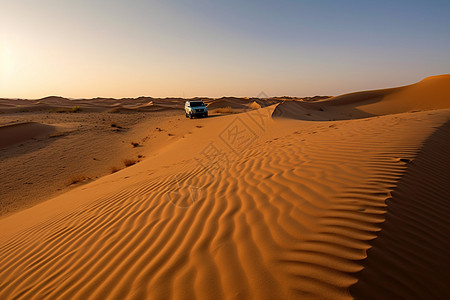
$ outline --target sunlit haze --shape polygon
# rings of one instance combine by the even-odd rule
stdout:
[[[0,97],[15,98],[38,98],[53,95],[75,98],[108,97],[133,97],[256,96],[262,91],[271,96],[297,96],[334,95],[353,91],[403,85],[416,82],[427,76],[450,73],[450,1],[208,1],[117,1],[0,0]]]

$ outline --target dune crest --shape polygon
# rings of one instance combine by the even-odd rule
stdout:
[[[306,120],[343,120],[359,118],[365,118],[375,116],[408,112],[426,110],[443,109],[450,108],[450,75],[440,75],[426,78],[419,82],[411,85],[401,87],[368,91],[357,92],[346,94],[315,102],[286,101],[279,105],[274,113],[274,117],[283,117]]]

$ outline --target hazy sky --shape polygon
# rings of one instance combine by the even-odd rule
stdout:
[[[254,96],[263,91],[270,96],[283,95],[297,96],[334,95],[358,90],[382,88],[413,83],[427,76],[450,73],[450,1],[363,1],[318,1],[293,1],[177,0],[171,1],[107,0],[0,0],[0,97],[21,98],[38,98],[50,95],[58,95],[75,98],[88,97],[186,96]]]

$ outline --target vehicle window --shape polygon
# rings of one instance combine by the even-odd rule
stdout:
[[[204,105],[204,103],[202,102],[190,102],[190,106],[193,107],[205,106]]]

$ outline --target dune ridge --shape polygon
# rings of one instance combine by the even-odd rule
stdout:
[[[325,121],[355,119],[391,114],[439,109],[446,108],[450,108],[450,75],[443,75],[428,77],[417,83],[407,86],[385,89],[357,92],[342,95],[322,100],[312,102],[296,101],[285,101],[276,107],[274,113],[274,117],[281,117],[304,120]]]
[[[0,99],[0,114],[11,114],[22,113],[45,112],[49,113],[56,112],[63,112],[75,107],[77,107],[85,112],[110,112],[114,113],[127,112],[145,112],[167,110],[180,110],[184,109],[184,104],[186,100],[202,100],[212,109],[223,108],[230,107],[234,109],[247,109],[263,107],[283,101],[277,98],[259,99],[261,98],[242,98],[232,97],[210,98],[205,97],[184,99],[185,98],[155,98],[149,97],[127,98],[118,99],[110,98],[76,99],[71,99],[58,96],[49,96],[39,99]]]
[[[390,92],[375,101],[364,92],[355,97],[342,96],[342,105],[332,99],[309,102],[286,99],[281,103],[242,113],[186,122],[182,137],[169,136],[166,144],[140,163],[0,220],[0,298],[35,299],[51,298],[74,299],[168,299],[215,299],[220,298],[279,299],[426,298],[445,298],[450,292],[447,282],[450,252],[448,245],[448,189],[445,185],[448,178],[448,126],[450,111],[445,97],[448,87],[445,76],[426,80],[421,83]],[[436,89],[445,90],[444,98],[432,104],[432,111],[408,96],[412,91],[419,96]],[[211,159],[205,156],[213,150],[219,155]],[[360,108],[373,104],[377,106],[364,110]]]

